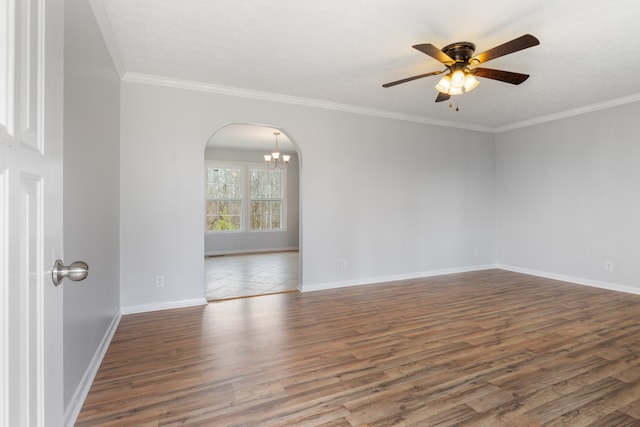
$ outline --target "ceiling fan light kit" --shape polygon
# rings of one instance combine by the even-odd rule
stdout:
[[[451,95],[458,95],[469,92],[476,88],[479,84],[477,77],[483,77],[516,85],[522,84],[530,75],[507,71],[484,68],[471,68],[487,61],[534,46],[539,45],[539,40],[530,34],[526,34],[522,36],[474,56],[475,44],[468,42],[458,42],[450,44],[441,49],[429,43],[414,45],[414,48],[434,58],[446,66],[445,71],[437,71],[423,74],[383,84],[384,88],[426,77],[446,73],[435,86],[439,93],[435,102],[441,102],[449,99]]]
[[[479,82],[474,75],[467,71],[457,70],[455,72],[448,74],[441,78],[435,88],[441,93],[447,95],[457,95],[469,92],[476,88],[479,84]]]

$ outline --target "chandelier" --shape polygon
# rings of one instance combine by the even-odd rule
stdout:
[[[275,135],[275,147],[276,145],[275,151],[270,154],[264,155],[264,159],[266,164],[269,169],[274,169],[278,168],[281,169],[285,169],[289,161],[290,157],[289,155],[282,155],[282,161],[280,158],[280,154],[278,146],[278,137],[281,133],[276,131],[272,133]]]

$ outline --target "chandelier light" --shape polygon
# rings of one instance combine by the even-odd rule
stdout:
[[[266,164],[269,169],[274,169],[278,168],[281,169],[285,169],[290,159],[290,155],[283,155],[281,160],[281,154],[278,147],[278,137],[281,133],[276,131],[272,133],[275,135],[275,151],[270,154],[264,155],[264,159]]]

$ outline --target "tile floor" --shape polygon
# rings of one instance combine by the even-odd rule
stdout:
[[[267,253],[212,256],[205,258],[205,290],[206,298],[211,301],[294,291],[298,289],[299,279],[299,255],[297,251]]]

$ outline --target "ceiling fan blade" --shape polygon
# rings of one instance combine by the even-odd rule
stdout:
[[[529,75],[507,71],[493,69],[483,68],[476,68],[472,70],[471,69],[471,73],[479,77],[483,77],[504,82],[512,84],[517,85],[521,84],[529,78]]]
[[[445,101],[450,99],[450,95],[439,92],[436,98],[435,102],[440,102]]]
[[[522,36],[498,46],[495,47],[477,55],[469,60],[469,65],[477,64],[486,62],[496,58],[522,50],[534,46],[539,45],[539,40],[535,37],[529,34],[526,34]]]
[[[435,75],[441,74],[444,71],[434,71],[436,72],[432,72],[414,76],[399,80],[387,83],[382,85],[385,88],[397,85],[403,83],[422,78],[430,76]]]
[[[419,44],[412,46],[414,48],[430,56],[444,64],[448,66],[453,65],[456,61],[446,54],[440,49],[433,45],[429,43]]]

